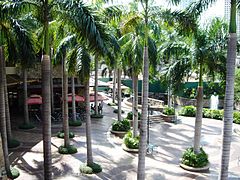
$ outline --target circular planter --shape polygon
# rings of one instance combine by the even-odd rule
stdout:
[[[121,138],[123,138],[127,132],[128,131],[116,131],[110,130],[111,133]]]
[[[172,123],[176,121],[177,120],[177,116],[175,115],[169,115],[161,114],[160,117],[166,122]]]
[[[128,148],[124,143],[122,145],[122,149],[127,152],[132,153],[138,153],[139,149],[132,149]]]
[[[181,163],[180,162],[180,167],[181,167],[186,170],[189,171],[193,172],[197,172],[208,171],[209,169],[209,164],[203,167],[199,168],[188,166]]]

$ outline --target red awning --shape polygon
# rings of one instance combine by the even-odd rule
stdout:
[[[42,97],[39,95],[31,95],[27,100],[27,104],[30,105],[41,105],[42,103]]]
[[[84,100],[85,102],[84,97],[77,95],[75,95],[75,101],[78,102],[84,102]],[[68,102],[72,102],[72,94],[68,94]]]
[[[108,98],[103,96],[99,94],[98,93],[97,100],[97,101],[101,101],[109,99]],[[94,102],[95,100],[95,98],[94,94],[90,94],[90,102]]]

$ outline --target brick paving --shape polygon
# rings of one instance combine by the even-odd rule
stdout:
[[[59,155],[56,148],[63,144],[63,139],[56,138],[56,132],[62,128],[60,124],[54,124],[52,130],[52,150],[54,179],[62,180],[91,179],[131,180],[136,178],[137,164],[138,158],[137,154],[130,154],[121,149],[122,140],[109,133],[109,129],[113,120],[117,118],[117,114],[113,114],[113,108],[104,104],[104,119],[92,119],[92,144],[94,161],[102,165],[103,172],[95,175],[84,175],[79,172],[79,166],[86,161],[86,150],[85,123],[80,127],[70,128],[77,136],[70,141],[78,148],[78,153],[73,155]],[[179,162],[183,151],[192,145],[194,129],[194,118],[183,117],[179,117],[180,121],[178,124],[165,123],[165,122],[151,124],[150,131],[150,143],[157,146],[153,154],[146,156],[146,179],[151,180],[159,180],[164,179],[168,180],[183,179],[181,180],[195,179],[199,180],[216,179],[219,171],[221,149],[221,134],[222,122],[210,119],[203,119],[202,139],[201,143],[204,147],[205,151],[209,154],[210,166],[210,171],[203,173],[195,173],[186,171],[179,167]],[[39,180],[43,179],[43,173],[42,134],[41,136],[42,129],[39,124],[36,129],[25,131],[14,128],[13,135],[22,143],[20,147],[10,151],[10,158],[12,165],[18,168],[21,174],[18,180]],[[231,149],[231,154],[229,174],[229,179],[240,180],[240,164],[239,160],[240,154],[240,135],[234,132],[233,135]],[[235,130],[240,129],[240,125],[234,125]],[[123,106],[123,110],[128,111],[131,109]]]

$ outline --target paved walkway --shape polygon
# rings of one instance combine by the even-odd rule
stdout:
[[[121,147],[122,140],[110,134],[109,131],[111,124],[117,115],[113,113],[113,108],[104,104],[104,119],[92,119],[92,144],[94,161],[102,165],[103,172],[95,175],[86,175],[80,174],[79,169],[80,164],[86,162],[86,152],[85,123],[80,127],[70,129],[75,132],[76,136],[71,142],[78,148],[78,153],[73,155],[59,155],[56,148],[63,144],[63,139],[59,139],[55,137],[57,131],[61,129],[61,125],[57,124],[53,125],[52,130],[52,151],[54,175],[54,179],[74,180],[77,179],[94,179],[129,180],[136,179],[136,174],[138,157],[137,154],[131,154],[124,151]],[[163,123],[152,123],[150,129],[150,142],[158,146],[152,155],[146,155],[146,179],[162,180],[163,179],[170,180],[181,179],[185,180],[192,179],[196,179],[200,180],[205,179],[216,179],[219,171],[221,149],[221,134],[222,122],[210,119],[203,119],[202,144],[205,150],[209,154],[210,166],[210,171],[205,173],[194,173],[186,171],[179,167],[179,160],[184,150],[188,147],[192,145],[194,125],[194,118],[179,117],[181,121],[179,124]],[[10,152],[10,159],[13,165],[19,169],[21,173],[19,180],[33,180],[37,179],[42,180],[43,176],[42,131],[40,126],[35,129],[26,131],[15,129],[13,132],[15,137],[22,142],[22,146]],[[240,135],[233,133],[231,149],[230,172],[230,179],[240,179]],[[234,125],[234,128],[240,129],[240,125]]]

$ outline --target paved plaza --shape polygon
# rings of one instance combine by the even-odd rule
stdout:
[[[109,133],[112,121],[117,118],[117,114],[113,114],[113,108],[104,104],[103,111],[104,119],[92,119],[92,144],[94,161],[102,165],[103,172],[93,175],[84,175],[80,173],[79,168],[80,164],[86,162],[86,150],[85,123],[80,127],[69,128],[77,135],[71,141],[78,149],[78,153],[71,155],[61,155],[57,152],[57,148],[63,144],[63,139],[56,138],[56,132],[61,130],[61,124],[52,124],[52,151],[54,179],[74,180],[77,179],[92,179],[131,180],[136,178],[138,155],[126,152],[121,148],[122,140]],[[211,179],[216,180],[219,172],[219,168],[221,152],[221,137],[222,121],[207,119],[203,119],[202,144],[205,150],[209,155],[210,165],[210,169],[208,172],[200,173],[189,172],[179,167],[179,164],[182,153],[186,148],[191,146],[193,141],[194,125],[194,118],[184,117],[178,117],[180,121],[176,124],[161,122],[153,122],[150,126],[150,143],[157,146],[153,154],[146,156],[146,180],[171,180],[180,179],[184,180],[193,179],[203,180]],[[10,158],[12,165],[18,168],[21,174],[18,180],[39,180],[43,179],[43,158],[42,129],[40,125],[35,129],[26,131],[20,130],[15,127],[13,133],[15,138],[22,142],[20,147],[10,151]],[[240,180],[240,134],[236,133],[240,128],[240,126],[234,124],[231,149],[230,170],[229,168],[230,179]],[[125,113],[131,110],[123,105],[123,109]]]

